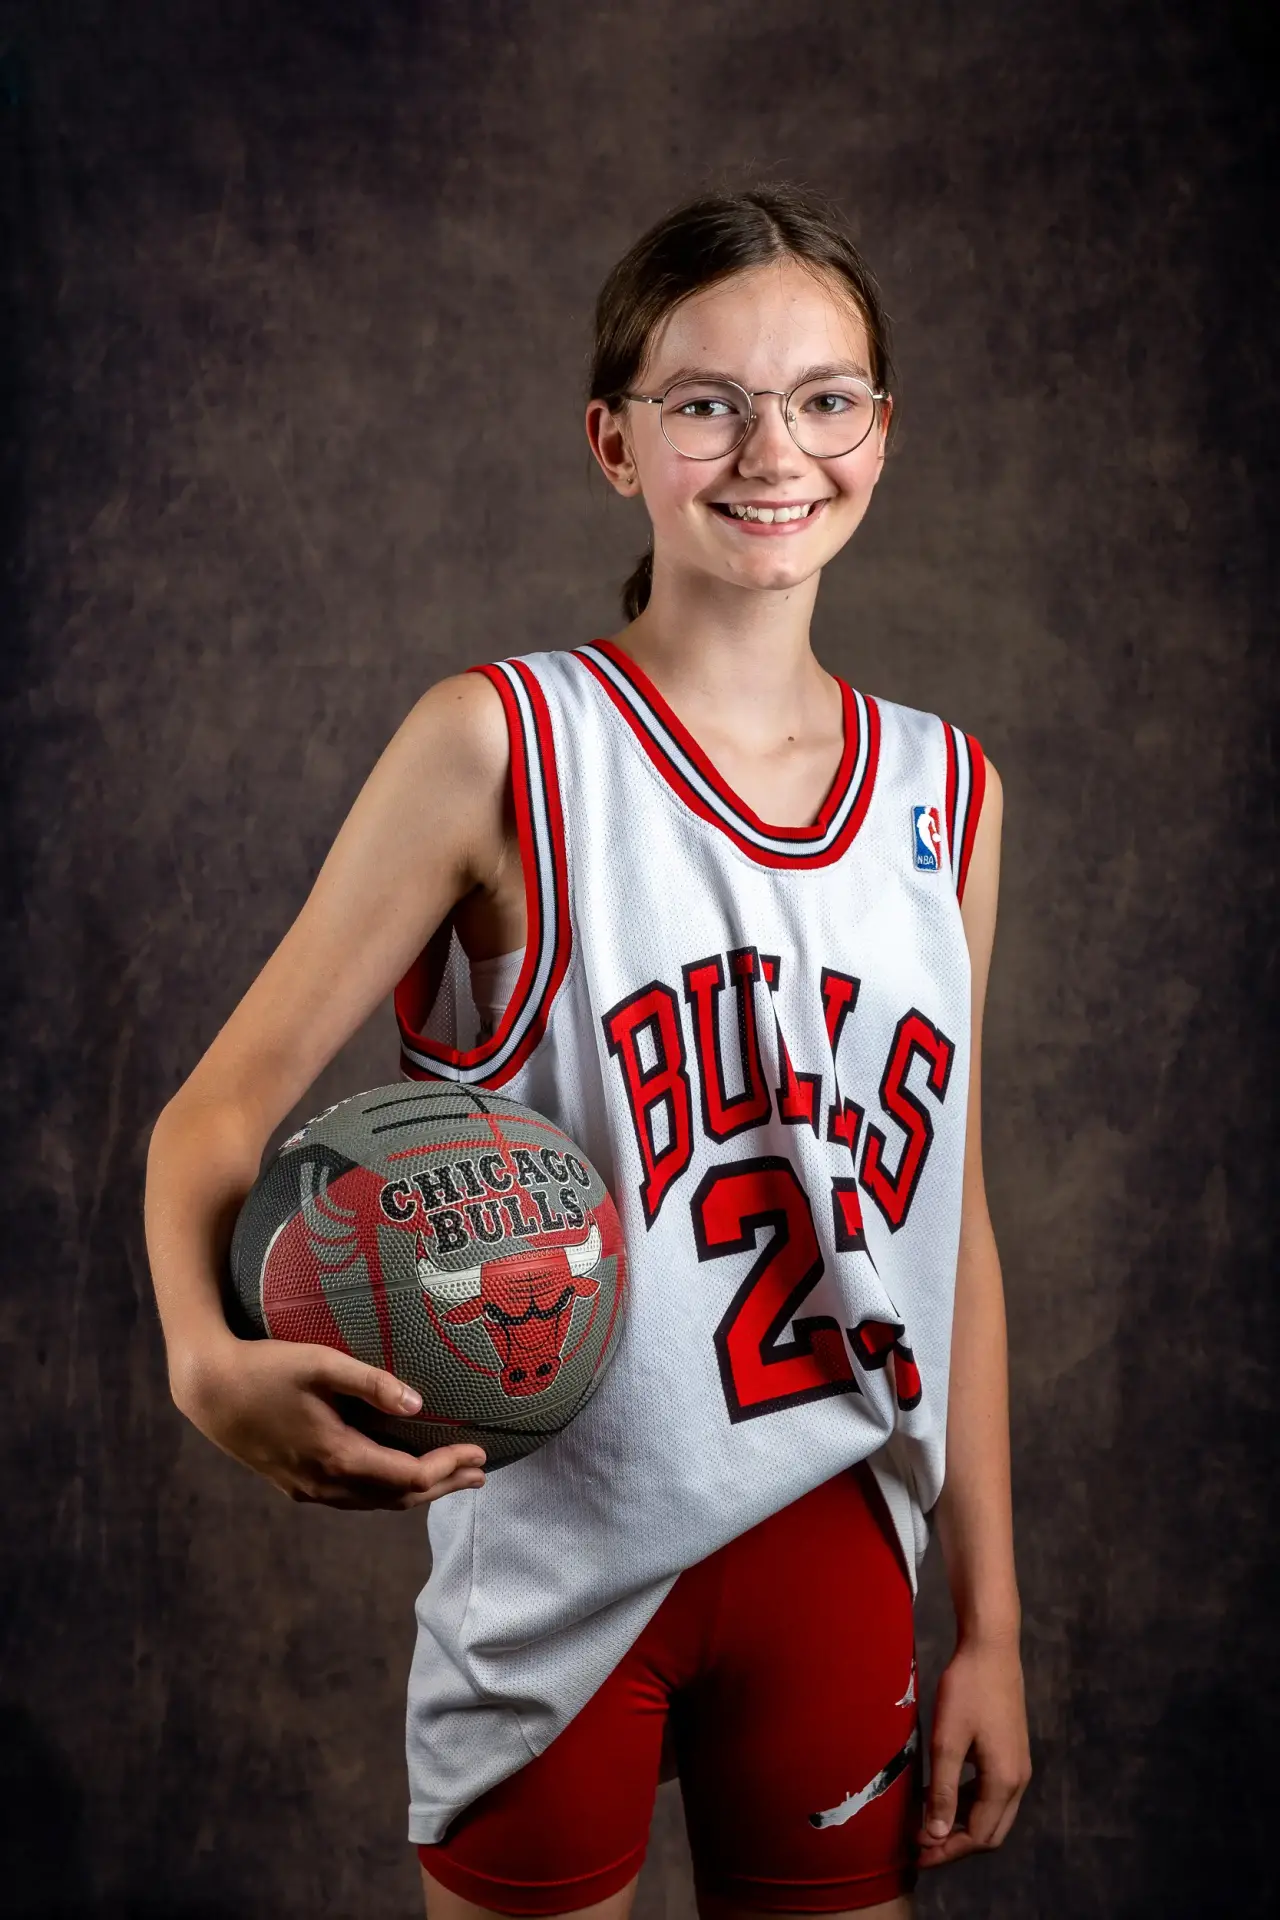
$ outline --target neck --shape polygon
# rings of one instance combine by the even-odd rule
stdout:
[[[791,588],[772,591],[736,588],[698,576],[676,576],[658,564],[655,568],[651,597],[642,614],[616,639],[679,711],[704,709],[715,715],[718,730],[752,732],[785,728],[831,685],[810,649],[810,625],[820,574]]]

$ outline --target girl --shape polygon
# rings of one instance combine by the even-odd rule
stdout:
[[[660,222],[615,268],[601,293],[586,434],[608,484],[649,511],[652,548],[625,588],[626,627],[611,640],[468,672],[424,694],[372,772],[293,927],[155,1128],[148,1167],[148,1238],[176,1405],[211,1439],[295,1498],[352,1507],[435,1505],[409,1701],[410,1818],[430,1920],[583,1912],[626,1920],[662,1765],[679,1769],[701,1913],[910,1913],[915,1871],[1002,1843],[1029,1777],[1011,1531],[1003,1296],[981,1173],[978,1058],[997,886],[1001,785],[975,742],[937,718],[859,694],[818,665],[808,635],[821,572],[859,527],[881,473],[891,414],[885,322],[872,279],[839,221],[806,194],[773,188],[697,201]],[[414,1459],[376,1445],[340,1419],[335,1394],[416,1411],[417,1397],[391,1376],[320,1347],[238,1342],[223,1322],[218,1281],[231,1227],[273,1129],[394,984],[406,1074],[500,1089],[556,1118],[602,1168],[624,1219],[634,1285],[624,1341],[594,1398],[562,1435],[486,1483],[481,1448],[458,1444]],[[939,1690],[922,1808],[911,1607],[918,1560],[936,1527],[954,1596],[958,1641]],[[471,964],[461,1033],[442,985],[447,948]],[[958,1775],[970,1754],[978,1777],[963,1821]]]

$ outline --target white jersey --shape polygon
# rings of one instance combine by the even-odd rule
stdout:
[[[884,1493],[914,1579],[943,1477],[950,1337],[960,1216],[969,1058],[970,970],[959,904],[983,795],[984,761],[975,741],[937,718],[843,688],[845,747],[818,821],[803,830],[766,826],[728,787],[649,681],[617,646],[601,642],[483,667],[506,705],[528,912],[528,942],[515,991],[493,1033],[473,1046],[446,929],[396,989],[404,1073],[496,1088],[554,1118],[599,1167],[619,1210],[630,1260],[629,1313],[616,1355],[587,1406],[544,1447],[429,1507],[433,1570],[421,1595],[407,1714],[412,1841],[438,1842],[459,1811],[546,1748],[618,1664],[684,1569],[851,1464],[867,1458]]]

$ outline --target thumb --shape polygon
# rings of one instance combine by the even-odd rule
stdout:
[[[388,1372],[331,1349],[325,1349],[322,1357],[317,1361],[313,1376],[315,1384],[333,1392],[359,1399],[386,1413],[411,1416],[420,1410],[423,1400],[417,1391]]]
[[[931,1752],[931,1774],[925,1811],[924,1836],[930,1842],[942,1841],[951,1832],[956,1816],[960,1773],[964,1755],[946,1745],[938,1745]]]

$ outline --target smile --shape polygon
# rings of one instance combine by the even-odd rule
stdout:
[[[779,503],[775,505],[710,502],[713,511],[723,518],[734,521],[745,530],[762,531],[766,528],[789,531],[815,518],[826,503],[825,498],[811,502]]]

